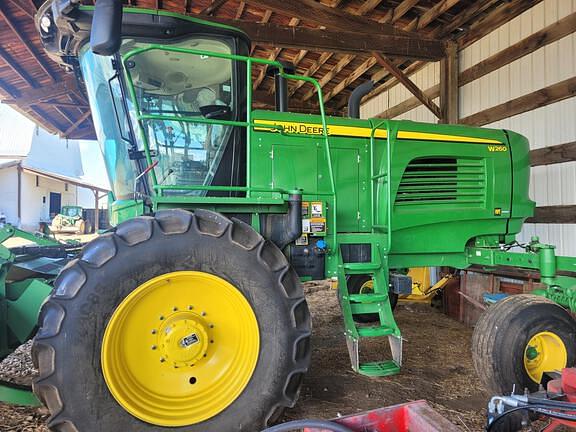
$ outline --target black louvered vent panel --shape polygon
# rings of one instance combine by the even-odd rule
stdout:
[[[437,204],[447,203],[466,206],[484,204],[486,188],[484,160],[480,160],[461,158],[419,158],[411,161],[402,176],[395,202],[395,206],[408,205]]]

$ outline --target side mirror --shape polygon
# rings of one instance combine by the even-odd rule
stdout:
[[[90,45],[93,52],[98,55],[109,56],[114,54],[119,50],[121,43],[122,11],[122,0],[97,0],[94,11],[90,39]]]
[[[231,120],[232,116],[232,112],[230,107],[225,105],[207,105],[199,107],[201,113],[203,117],[207,119],[226,120]]]

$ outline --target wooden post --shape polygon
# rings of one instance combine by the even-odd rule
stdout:
[[[441,123],[453,124],[457,124],[459,119],[459,88],[458,77],[459,75],[457,43],[449,42],[446,48],[446,57],[440,61],[440,105],[442,113]]]
[[[94,226],[94,232],[97,233],[99,229],[99,191],[97,190],[93,190],[93,191],[95,198],[95,207]]]

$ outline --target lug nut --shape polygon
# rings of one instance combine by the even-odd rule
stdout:
[[[206,312],[203,311],[201,314],[202,316],[206,316],[207,315]]]
[[[156,328],[155,330],[154,328],[151,332],[152,334],[156,334],[157,332]]]
[[[163,357],[161,357],[160,360],[161,363],[165,362],[165,358]]]
[[[157,348],[157,346],[156,345],[152,345],[151,349],[154,350],[158,349]]]

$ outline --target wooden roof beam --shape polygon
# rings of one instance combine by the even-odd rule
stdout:
[[[322,4],[314,0],[245,0],[247,4],[268,9],[280,14],[299,18],[307,22],[333,29],[342,30],[352,32],[372,33],[382,35],[394,35],[415,36],[414,34],[398,29],[391,25],[381,23],[346,12],[341,9],[333,8]]]
[[[365,0],[365,2],[356,10],[356,14],[359,15],[365,15],[375,9],[378,5],[382,3],[383,0]]]
[[[246,6],[246,4],[244,1],[240,1],[239,4],[235,17],[236,20],[241,19],[241,18]]]
[[[0,47],[0,57],[8,66],[11,70],[15,73],[25,82],[31,87],[36,88],[39,86],[34,79],[28,74],[28,72],[17,63],[10,54],[8,54],[4,48]]]
[[[398,6],[390,11],[385,18],[385,22],[393,24],[401,18],[420,1],[418,0],[403,0]]]
[[[438,118],[442,118],[442,110],[421,90],[395,65],[389,60],[385,58],[378,53],[374,52],[373,55],[381,66],[385,68],[401,83]]]
[[[57,81],[57,76],[45,65],[44,60],[40,58],[40,57],[33,46],[30,40],[24,38],[23,33],[19,27],[14,21],[11,16],[9,12],[5,2],[0,1],[0,17],[3,19],[19,41],[33,58],[34,58],[41,68],[53,81]]]
[[[266,73],[267,67],[264,66],[261,70],[258,77],[253,84],[253,90],[257,90],[266,77]],[[276,60],[282,51],[282,47],[275,47],[267,59],[272,61]],[[292,18],[289,23],[289,26],[294,27],[298,25],[300,21],[298,18]]]
[[[204,9],[200,14],[209,16],[212,15],[217,12],[217,10],[227,2],[229,0],[213,0],[211,4]]]
[[[39,102],[45,101],[52,98],[78,91],[77,81],[75,77],[69,76],[63,80],[52,85],[44,86],[34,89],[22,91],[20,95],[12,100],[20,107],[26,108]]]
[[[91,116],[91,112],[92,111],[88,110],[77,119],[63,134],[64,137],[68,137],[72,132],[79,128],[81,124]]]
[[[333,56],[333,52],[325,52],[321,54],[318,60],[317,60],[301,75],[306,76],[312,76]],[[290,96],[294,95],[307,81],[297,81],[294,85],[289,91]]]
[[[275,47],[303,49],[314,51],[328,51],[346,53],[367,53],[373,51],[377,51],[391,57],[430,60],[437,60],[445,56],[445,45],[443,41],[423,39],[419,37],[410,37],[368,33],[366,28],[363,32],[308,28],[301,26],[295,27],[264,23],[258,23],[235,20],[227,20],[218,18],[212,20],[239,28],[248,34],[253,43],[271,45]]]
[[[356,57],[353,55],[344,55],[338,62],[334,67],[319,80],[319,84],[321,88],[322,88],[351,62]],[[313,97],[316,93],[316,88],[315,86],[307,92],[302,98],[303,101],[306,101]]]

